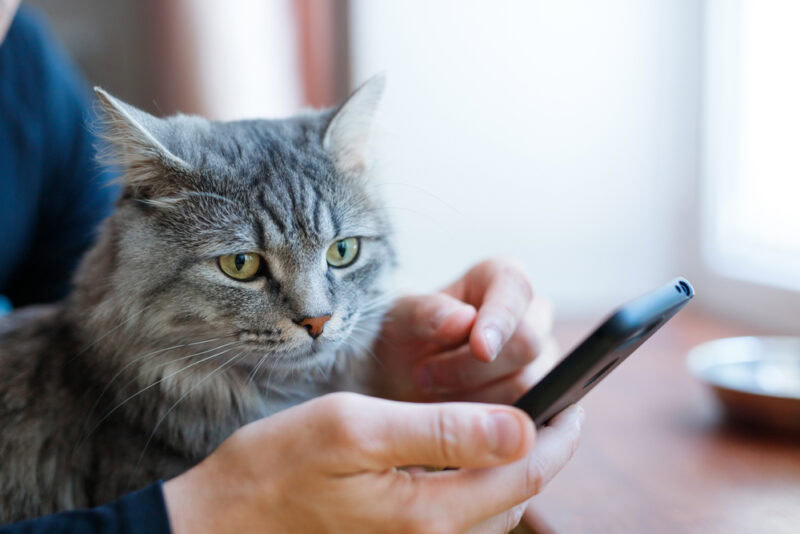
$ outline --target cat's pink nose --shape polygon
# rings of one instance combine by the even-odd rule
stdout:
[[[309,317],[299,320],[293,321],[297,324],[305,328],[310,336],[315,339],[321,335],[323,331],[326,322],[331,319],[330,313],[316,317]]]

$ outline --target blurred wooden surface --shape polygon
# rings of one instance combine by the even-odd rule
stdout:
[[[684,363],[687,351],[695,344],[718,337],[759,333],[685,310],[659,332],[582,401],[586,417],[581,445],[572,461],[530,506],[525,521],[531,532],[588,533],[800,533],[800,437],[769,434],[727,423],[709,391],[689,374]],[[566,351],[590,331],[591,324],[564,324],[557,326],[556,334]]]

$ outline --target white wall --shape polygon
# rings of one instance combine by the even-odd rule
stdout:
[[[513,255],[523,260],[539,292],[552,296],[562,317],[599,315],[620,301],[669,279],[689,266],[696,223],[694,200],[698,148],[697,127],[700,92],[701,3],[691,0],[629,1],[496,1],[351,0],[354,84],[379,71],[387,71],[389,84],[379,119],[376,149],[384,189],[395,216],[405,285],[422,290],[437,287],[480,258],[493,255]]]
[[[290,115],[301,107],[303,99],[300,75],[294,12],[289,0],[273,0],[269,2],[258,0],[238,0],[231,2],[216,0],[179,0],[176,24],[187,23],[195,62],[195,90],[204,115],[214,119],[227,120],[262,117],[278,117]]]

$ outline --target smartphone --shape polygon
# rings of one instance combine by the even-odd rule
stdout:
[[[694,297],[694,289],[686,279],[680,277],[618,308],[607,319],[518,401],[515,406],[527,412],[539,428],[562,410],[578,401],[641,345]]]

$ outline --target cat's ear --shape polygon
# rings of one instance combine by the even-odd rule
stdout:
[[[331,155],[338,170],[346,174],[356,174],[363,170],[365,163],[365,153],[374,116],[384,90],[386,82],[384,74],[380,74],[371,78],[354,91],[333,113],[332,117],[329,121],[323,135],[323,146]]]
[[[132,191],[136,196],[149,197],[158,196],[174,190],[176,184],[172,183],[176,177],[189,171],[190,167],[186,162],[168,150],[158,138],[166,135],[164,121],[119,100],[100,88],[94,87],[102,113],[101,124],[103,128],[101,134],[110,144],[110,151],[103,156],[104,162],[120,166],[124,171],[124,183],[127,189]]]

